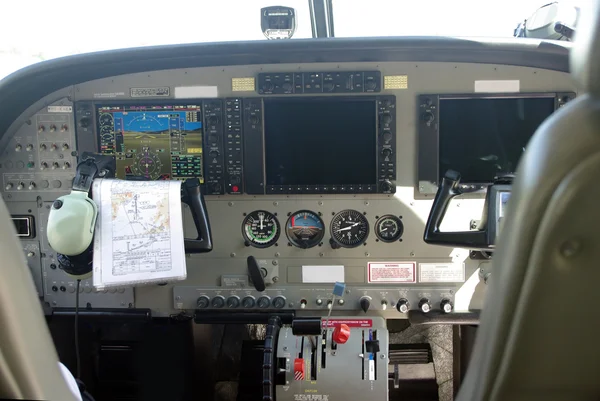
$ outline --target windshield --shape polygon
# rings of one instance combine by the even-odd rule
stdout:
[[[95,51],[144,46],[186,43],[255,40],[266,40],[261,29],[260,8],[278,5],[293,7],[296,13],[297,26],[292,40],[312,37],[309,0],[233,0],[211,1],[187,0],[170,3],[160,3],[144,0],[105,0],[98,2],[79,0],[61,0],[50,2],[45,0],[8,1],[3,6],[3,15],[12,17],[4,18],[0,28],[0,78],[30,64],[58,57]],[[549,0],[504,0],[500,1],[478,0],[333,0],[333,18],[336,37],[397,36],[440,36],[511,37],[516,26]],[[566,0],[577,5],[588,0]]]

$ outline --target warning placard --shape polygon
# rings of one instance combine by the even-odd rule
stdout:
[[[368,262],[368,283],[416,283],[416,262]]]
[[[326,321],[329,328],[335,327],[345,323],[349,327],[359,327],[368,328],[372,327],[372,320],[370,319],[329,319],[328,323],[326,318],[322,318],[322,326],[325,327]]]
[[[465,267],[464,263],[419,263],[419,282],[426,283],[453,282],[465,282]]]

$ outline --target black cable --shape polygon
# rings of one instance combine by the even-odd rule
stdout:
[[[77,279],[76,293],[75,314],[74,332],[74,336],[76,359],[76,379],[80,379],[81,375],[80,366],[80,354],[79,350],[78,331],[78,323],[79,301],[79,292],[81,279]]]

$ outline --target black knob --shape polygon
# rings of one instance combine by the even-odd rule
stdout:
[[[260,120],[258,116],[253,114],[254,115],[250,115],[249,120],[252,125],[254,125],[258,124]]]
[[[431,309],[431,305],[428,299],[427,298],[423,298],[420,300],[418,305],[420,310],[424,313],[428,313]]]
[[[340,246],[332,237],[329,241],[330,245],[331,245],[332,249],[339,249],[340,247]]]
[[[426,98],[423,100],[423,104],[428,107],[432,105],[432,101],[431,98]]]
[[[406,313],[409,311],[410,307],[410,305],[407,299],[402,298],[402,299],[399,300],[396,306],[397,310],[401,313]]]
[[[209,156],[212,158],[215,158],[219,156],[219,151],[217,150],[213,150],[209,152]]]
[[[208,117],[208,121],[209,125],[216,125],[220,122],[220,118],[218,116],[214,115]]]
[[[450,299],[443,299],[440,304],[440,309],[445,313],[451,313],[453,309],[453,305]]]
[[[329,81],[328,81],[323,84],[323,88],[324,92],[331,92],[334,90],[335,86],[333,82]]]
[[[225,304],[225,299],[223,296],[219,295],[215,297],[214,297],[211,302],[211,306],[214,308],[222,308]]]
[[[433,113],[429,112],[426,112],[422,114],[422,121],[424,121],[426,123],[430,123],[434,121],[435,117]]]
[[[275,297],[272,301],[272,304],[274,308],[281,309],[285,307],[286,303],[286,299],[282,296],[277,296],[279,297]]]
[[[268,81],[263,84],[263,90],[266,92],[271,92],[274,88],[274,86],[272,82],[270,81]]]
[[[365,84],[365,88],[370,91],[375,90],[377,86],[377,83],[373,80],[368,80]]]
[[[236,185],[240,184],[241,180],[241,179],[239,175],[234,175],[230,177],[230,182],[232,185]]]
[[[256,302],[254,297],[250,296],[247,296],[242,299],[242,307],[247,309],[252,308],[255,306]]]
[[[390,132],[386,132],[383,134],[383,138],[386,143],[390,141],[392,138],[392,134]]]
[[[89,117],[82,117],[79,121],[79,126],[82,128],[88,128],[90,125],[91,121]]]
[[[218,141],[219,137],[217,134],[209,134],[208,139],[210,143],[216,143]]]
[[[293,87],[291,83],[287,82],[286,82],[282,84],[282,87],[285,92],[291,92]]]
[[[359,302],[360,304],[361,309],[366,313],[370,307],[370,298],[365,296],[361,298]]]
[[[251,280],[256,290],[260,292],[264,291],[266,287],[265,285],[264,278],[262,274],[256,258],[252,256],[248,256],[247,261],[247,265]]]
[[[395,192],[395,188],[394,184],[390,181],[388,180],[382,181],[381,188],[384,193],[391,193]]]
[[[392,152],[391,148],[385,148],[382,150],[382,154],[384,157],[385,158],[389,157],[392,153]]]
[[[388,124],[392,122],[392,116],[391,114],[386,112],[381,115],[381,120],[383,124]]]
[[[228,308],[238,308],[240,305],[240,298],[237,296],[231,296],[228,298],[226,303]]]
[[[221,191],[221,185],[218,183],[212,183],[211,185],[211,189],[213,193],[220,193]]]
[[[268,296],[261,296],[257,301],[257,306],[262,309],[266,309],[269,308],[270,304],[271,304],[270,299]]]
[[[210,303],[210,298],[209,300],[208,296],[202,295],[204,296],[200,296],[197,300],[197,308],[202,309],[206,308],[208,307]]]

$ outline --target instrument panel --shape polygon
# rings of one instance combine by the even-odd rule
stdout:
[[[468,230],[481,216],[487,174],[510,172],[524,144],[489,128],[505,127],[515,133],[531,122],[536,125],[576,94],[567,73],[536,68],[489,64],[429,62],[351,62],[203,67],[155,71],[104,78],[66,87],[33,104],[25,122],[6,134],[1,159],[2,197],[15,217],[33,219],[36,234],[21,240],[41,298],[52,307],[73,307],[75,282],[56,267],[56,258],[44,235],[50,202],[69,191],[78,152],[93,151],[116,156],[119,179],[183,179],[194,176],[201,180],[213,233],[214,249],[210,254],[186,256],[187,280],[180,282],[97,293],[89,280],[82,281],[82,304],[92,307],[149,308],[158,317],[195,309],[293,309],[300,313],[326,314],[330,308],[352,314],[377,314],[389,318],[404,318],[408,310],[440,309],[450,303],[456,311],[482,308],[485,285],[482,278],[490,268],[490,261],[472,256],[469,250],[430,246],[423,242],[423,232],[441,170],[471,156],[477,168],[472,180],[463,181],[474,191],[450,205],[445,230]],[[522,93],[488,94],[474,92],[474,80],[509,80],[520,79]],[[247,258],[255,256],[267,288],[258,293],[248,277]],[[346,282],[347,292],[330,305],[333,280]],[[193,237],[194,225],[184,205],[185,236]],[[233,83],[253,77],[253,86],[240,91]],[[473,130],[485,133],[484,139],[473,136]],[[461,102],[478,104],[464,109]]]

